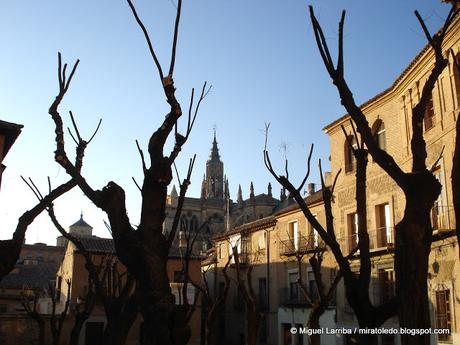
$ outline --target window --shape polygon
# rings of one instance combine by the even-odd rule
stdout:
[[[344,144],[345,160],[345,172],[350,172],[354,171],[355,167],[355,158],[353,154],[352,147],[351,149],[350,144],[351,142],[351,146],[355,149],[357,149],[357,144],[356,139],[355,137],[351,135],[346,139]]]
[[[378,274],[378,279],[380,295],[380,303],[382,304],[389,301],[393,297],[395,296],[395,288],[394,269],[379,269]]]
[[[436,329],[448,329],[451,334],[452,329],[451,315],[450,304],[450,289],[444,289],[442,290],[436,291]],[[449,334],[439,334],[438,336],[439,340],[451,340],[451,335]]]
[[[424,118],[423,120],[424,124],[425,131],[427,131],[433,127],[434,127],[435,121],[435,116],[433,102],[433,98],[431,97],[427,104],[425,111]]]
[[[239,234],[232,236],[229,239],[229,253],[232,255],[231,262],[233,264],[235,263],[235,259],[233,255],[233,248],[236,248],[237,253],[240,254],[241,252],[241,235]]]
[[[288,273],[289,293],[289,299],[292,301],[297,301],[299,296],[298,281],[298,273],[296,272],[292,272]]]
[[[267,286],[267,279],[265,278],[259,278],[259,305],[261,309],[265,309],[266,308],[268,303]]]
[[[263,232],[259,234],[258,241],[258,249],[260,250],[264,250],[266,247],[267,238],[267,234],[266,231],[263,231]]]
[[[438,198],[435,202],[433,207],[431,211],[431,220],[432,226],[434,230],[444,229],[448,229],[448,223],[447,219],[448,213],[448,208],[445,204],[444,199],[445,201],[445,196],[444,175],[442,170],[439,166],[434,169],[433,174],[440,183],[442,187],[441,192],[438,197]]]
[[[358,216],[356,212],[353,213],[349,214],[348,214],[347,218],[348,228],[348,251],[351,252],[358,244]]]
[[[374,139],[376,142],[379,148],[383,150],[386,150],[386,130],[385,125],[383,121],[379,119],[377,119],[372,127],[372,131]]]
[[[385,247],[389,245],[394,243],[393,238],[393,234],[391,226],[390,211],[390,207],[388,203],[387,203],[376,206],[376,223],[377,227],[376,232],[376,247],[379,248]]]
[[[299,236],[298,225],[297,221],[295,221],[289,223],[289,238],[292,244],[293,249],[296,251],[299,249]]]
[[[320,245],[320,240],[319,235],[315,228],[310,224],[309,226],[310,228],[309,236],[308,245],[312,250]],[[315,219],[317,219],[317,217],[318,216],[314,215]]]

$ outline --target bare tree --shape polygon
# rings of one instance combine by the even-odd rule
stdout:
[[[125,270],[121,271],[118,267],[118,259],[111,254],[100,257],[100,263],[95,263],[92,255],[87,249],[84,244],[79,238],[68,233],[60,224],[55,215],[53,205],[48,208],[48,213],[52,222],[58,230],[68,241],[72,242],[82,255],[85,261],[85,267],[88,273],[88,281],[89,285],[85,300],[85,305],[83,310],[76,313],[75,323],[72,332],[72,340],[77,342],[81,328],[86,320],[90,315],[97,300],[102,302],[107,319],[103,334],[104,344],[111,345],[121,345],[125,344],[129,332],[138,314],[138,306],[137,299],[135,295],[135,282],[133,276]]]
[[[66,280],[67,290],[67,297],[65,302],[64,307],[58,317],[56,316],[57,294],[61,292],[57,291],[55,285],[49,284],[48,290],[51,297],[52,306],[51,319],[50,317],[51,332],[53,339],[53,345],[60,345],[60,339],[65,321],[68,315],[71,293],[70,295],[71,284],[71,280]]]
[[[245,253],[244,259],[242,262],[237,246],[232,247],[233,254],[237,288],[243,300],[245,306],[246,326],[246,345],[258,345],[259,340],[263,315],[256,295],[253,286],[253,280],[252,275],[254,267],[258,260],[258,254],[254,252],[252,260],[249,257],[249,253]],[[242,271],[244,269],[247,271],[244,277]]]
[[[317,44],[321,57],[328,72],[339,93],[341,102],[356,125],[357,129],[374,161],[394,180],[404,193],[406,201],[406,205],[403,218],[395,227],[396,238],[395,253],[396,292],[401,303],[398,304],[398,314],[401,327],[412,328],[427,328],[431,326],[430,320],[427,285],[428,273],[428,259],[431,248],[432,232],[432,227],[430,219],[430,212],[441,190],[441,186],[427,165],[426,160],[427,156],[426,145],[423,134],[423,119],[436,81],[448,63],[443,51],[442,46],[445,35],[454,15],[453,7],[441,29],[432,37],[418,12],[415,12],[435,56],[435,63],[422,89],[420,100],[412,109],[412,137],[411,141],[412,167],[411,172],[404,172],[391,155],[379,147],[373,135],[365,115],[357,105],[344,77],[343,54],[343,28],[345,16],[344,10],[339,25],[339,37],[337,67],[334,63],[321,27],[313,12],[314,8],[310,7],[310,14]],[[431,338],[427,335],[402,335],[402,341],[403,345],[414,344],[429,344]]]
[[[298,276],[297,283],[300,290],[311,307],[311,310],[306,323],[309,329],[320,329],[320,318],[325,312],[327,307],[331,304],[336,288],[342,277],[340,270],[337,273],[332,281],[325,283],[323,276],[323,260],[324,256],[327,252],[327,247],[322,243],[315,243],[314,234],[310,234],[305,245],[298,244],[296,249],[295,239],[290,239],[294,245],[294,250],[293,254],[297,264]],[[314,276],[316,289],[313,292],[306,284],[302,276],[304,260],[307,260],[312,270]],[[309,337],[311,345],[318,345],[321,343],[320,334],[316,333],[312,333]]]
[[[228,260],[222,271],[224,278],[224,286],[222,291],[212,293],[210,289],[207,277],[208,270],[201,271],[201,282],[194,281],[190,276],[188,270],[184,276],[185,276],[186,281],[193,285],[198,292],[200,293],[202,302],[202,308],[205,308],[205,324],[204,345],[213,345],[218,343],[215,332],[216,322],[217,318],[225,305],[227,298],[230,285],[230,279],[227,271],[231,261],[232,255],[230,255]],[[217,266],[212,269],[217,270]]]
[[[75,304],[73,312],[74,314],[74,323],[70,333],[70,338],[69,345],[78,345],[81,331],[84,324],[88,319],[91,315],[97,300],[96,295],[95,289],[95,285],[91,278],[88,274],[88,288],[84,297]]]
[[[39,297],[42,292],[41,290],[27,291],[22,290],[21,296],[22,294],[22,299],[21,303],[24,309],[30,318],[37,322],[38,327],[39,331],[38,344],[41,345],[45,345],[46,339],[46,322],[44,318],[40,313],[38,309],[38,301]]]
[[[76,182],[72,179],[51,191],[50,190],[49,194],[41,198],[37,205],[24,213],[22,215],[19,219],[15,230],[12,239],[4,240],[0,240],[0,281],[13,269],[19,257],[22,246],[24,244],[26,231],[28,227],[41,212],[53,201],[76,186]]]
[[[371,275],[371,265],[369,236],[367,228],[366,199],[366,182],[367,152],[362,141],[356,149],[349,143],[351,149],[357,161],[356,178],[356,195],[358,222],[358,244],[346,256],[342,250],[334,228],[334,223],[332,209],[332,203],[335,185],[341,170],[337,173],[331,186],[326,185],[324,180],[320,160],[319,165],[324,206],[326,217],[326,227],[323,227],[312,213],[305,200],[300,194],[310,174],[310,165],[313,148],[312,144],[307,161],[307,171],[303,179],[297,188],[290,182],[287,161],[285,165],[285,175],[278,175],[272,165],[267,146],[269,125],[266,125],[266,140],[264,152],[264,160],[266,167],[275,178],[290,194],[299,206],[307,220],[330,249],[335,258],[340,270],[340,274],[343,276],[347,300],[357,316],[360,327],[366,328],[372,328],[380,326],[390,317],[396,314],[397,308],[397,299],[393,298],[375,307],[370,299],[369,290]],[[349,261],[359,249],[360,272],[354,272],[351,268]],[[376,340],[376,336],[360,335],[361,344],[373,344]],[[321,278],[316,272],[315,277],[321,284]],[[318,268],[318,263],[313,260],[313,264]]]
[[[46,321],[49,319],[53,345],[60,345],[60,337],[62,333],[63,326],[66,319],[70,303],[70,288],[71,284],[70,280],[66,280],[67,288],[67,298],[63,309],[59,316],[56,315],[57,291],[53,285],[49,284],[48,289],[48,296],[51,298],[52,308],[50,315],[40,313],[38,306],[38,301],[42,293],[41,289],[37,289],[22,292],[22,304],[26,312],[31,318],[37,322],[39,329],[39,345],[46,345]]]
[[[148,167],[142,151],[138,145],[142,163],[144,179],[141,189],[142,203],[140,224],[137,229],[133,229],[126,211],[125,191],[112,180],[101,190],[93,189],[74,164],[70,162],[66,152],[62,119],[58,109],[67,91],[78,62],[74,65],[67,81],[65,64],[63,68],[59,54],[59,92],[51,106],[49,112],[55,125],[56,143],[55,159],[76,182],[85,195],[98,207],[107,214],[111,228],[117,255],[120,260],[134,278],[141,311],[145,325],[142,344],[184,344],[188,341],[190,334],[183,309],[176,306],[171,291],[166,267],[169,250],[175,238],[175,228],[168,234],[163,234],[167,190],[172,178],[172,166],[182,147],[189,137],[202,101],[209,91],[205,83],[195,107],[193,89],[188,112],[188,120],[185,135],[178,133],[178,121],[182,114],[180,103],[176,98],[173,77],[182,0],[178,0],[169,72],[164,74],[148,34],[131,1],[127,0],[132,12],[146,39],[150,53],[157,69],[170,110],[159,127],[150,137],[148,148],[150,167]],[[174,130],[175,145],[169,154],[164,153],[166,140]],[[75,125],[76,139],[77,143],[85,143]],[[188,178],[184,182],[186,191],[194,160],[190,161]]]

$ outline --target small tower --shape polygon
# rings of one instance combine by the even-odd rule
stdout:
[[[254,198],[255,194],[254,196],[254,188],[253,183],[251,180],[250,187],[250,198]]]
[[[280,201],[283,202],[286,200],[286,191],[284,187],[282,187],[280,193]]]
[[[214,129],[214,137],[212,145],[211,154],[209,159],[206,164],[206,199],[223,199],[224,180],[223,175],[223,163],[220,159],[219,151],[216,138],[216,133]]]
[[[268,184],[267,191],[267,195],[270,197],[272,197],[272,187],[270,181]]]
[[[178,195],[175,185],[173,185],[170,195],[171,201],[171,205],[176,206],[178,202]]]
[[[83,217],[83,213],[81,213],[80,219],[69,227],[69,233],[72,235],[80,236],[81,237],[91,237],[92,235],[92,229],[94,228],[84,221]]]
[[[237,199],[237,203],[239,208],[243,207],[243,203],[242,192],[241,186],[240,184],[238,188]]]

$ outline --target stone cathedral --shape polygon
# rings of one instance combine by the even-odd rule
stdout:
[[[188,229],[196,230],[200,229],[198,246],[201,251],[210,248],[212,237],[236,226],[268,216],[280,205],[280,201],[272,196],[272,188],[269,182],[266,193],[255,195],[252,181],[250,187],[250,197],[243,201],[241,185],[238,190],[236,203],[231,199],[229,189],[229,182],[224,173],[224,165],[221,159],[215,131],[211,149],[211,153],[206,163],[206,168],[201,187],[201,194],[200,198],[192,197],[186,197],[183,206],[180,224],[178,230],[178,237],[181,230]],[[178,202],[178,191],[174,185],[167,200],[166,216],[164,229],[167,233],[171,229]]]

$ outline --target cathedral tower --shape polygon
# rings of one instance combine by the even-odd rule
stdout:
[[[214,137],[212,145],[211,154],[209,159],[206,164],[206,174],[205,178],[206,194],[206,199],[223,199],[224,195],[224,182],[223,163],[220,158],[216,137],[216,133],[214,130]]]

